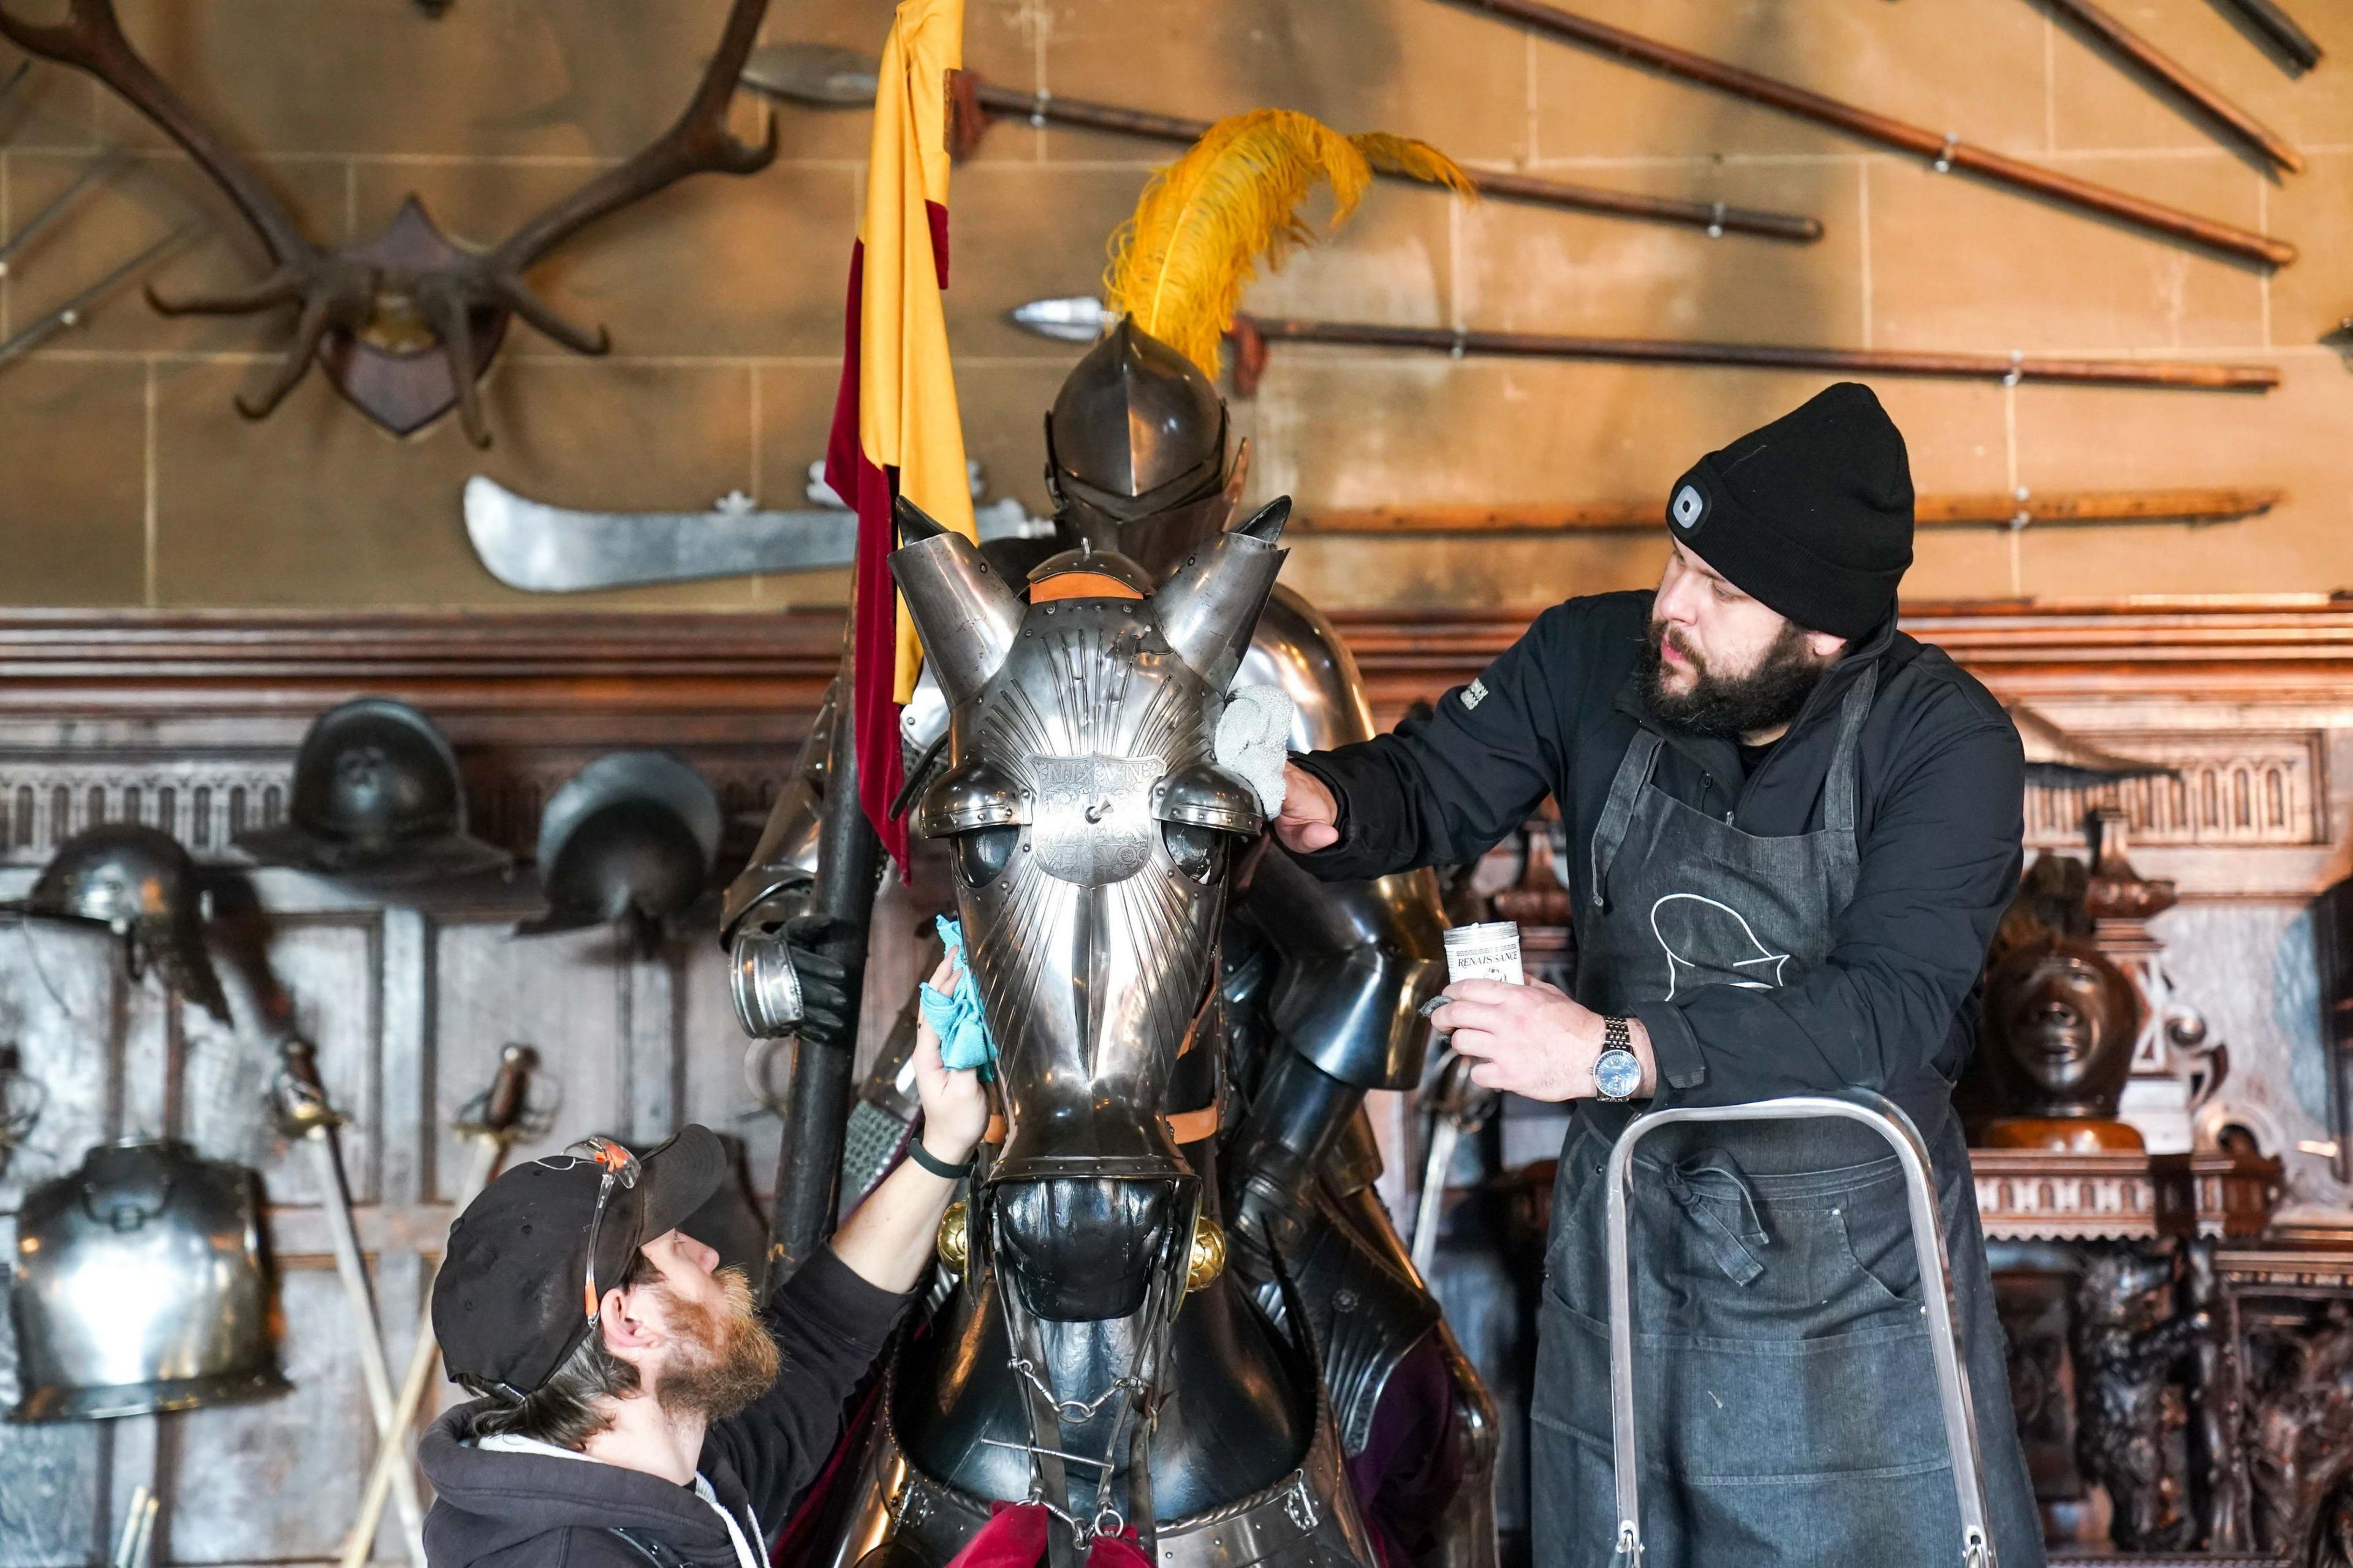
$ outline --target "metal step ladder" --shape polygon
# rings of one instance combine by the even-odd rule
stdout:
[[[1641,1568],[1645,1561],[1639,1501],[1628,1200],[1635,1150],[1646,1135],[1673,1124],[1840,1118],[1862,1123],[1886,1139],[1903,1166],[1934,1364],[1962,1527],[1957,1551],[1962,1568],[1997,1568],[1986,1521],[1985,1488],[1970,1393],[1955,1331],[1951,1279],[1927,1152],[1914,1124],[1895,1104],[1871,1091],[1851,1090],[1833,1095],[1797,1096],[1723,1107],[1681,1107],[1646,1112],[1634,1118],[1616,1142],[1607,1168],[1606,1186],[1613,1455],[1618,1525],[1609,1568]]]

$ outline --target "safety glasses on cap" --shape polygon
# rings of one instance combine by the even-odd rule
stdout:
[[[554,1169],[566,1169],[582,1162],[595,1163],[601,1171],[598,1193],[588,1233],[585,1289],[586,1317],[592,1322],[598,1319],[601,1296],[597,1284],[596,1263],[602,1226],[611,1196],[617,1189],[634,1189],[642,1167],[635,1155],[618,1142],[600,1137],[589,1137],[569,1146],[565,1155],[540,1162]]]

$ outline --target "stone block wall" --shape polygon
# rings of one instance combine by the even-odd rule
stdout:
[[[2267,517],[2221,526],[1931,533],[1907,587],[1915,598],[2307,592],[2353,585],[2353,372],[2316,339],[2353,308],[2353,10],[2315,0],[2298,8],[2331,55],[2296,81],[2205,0],[2111,0],[2113,9],[2299,144],[2311,171],[2273,181],[2027,0],[1576,0],[1584,12],[2121,188],[2295,239],[2304,258],[2274,276],[2041,203],[1516,29],[1444,0],[968,0],[966,63],[997,83],[1205,117],[1265,104],[1427,137],[1465,161],[1598,184],[1814,213],[1827,233],[1804,247],[1377,185],[1346,232],[1250,292],[1256,310],[1416,324],[1875,346],[2266,361],[2286,379],[2267,397],[1883,380],[1926,492],[2277,484],[2294,499]],[[789,506],[822,445],[838,374],[845,267],[860,195],[867,117],[784,109],[782,157],[755,177],[698,179],[584,232],[532,275],[560,309],[612,329],[614,353],[586,362],[519,326],[486,385],[496,447],[479,455],[449,420],[402,441],[375,429],[315,374],[268,421],[242,420],[230,398],[260,384],[290,319],[160,319],[127,289],[39,352],[0,367],[0,602],[28,605],[491,606],[524,602],[486,575],[465,545],[457,497],[470,472],[572,506],[686,510],[736,489]],[[257,162],[319,241],[372,236],[414,191],[452,236],[480,246],[654,134],[678,112],[717,33],[725,0],[458,0],[436,21],[409,0],[119,0],[126,28],[160,70]],[[1258,493],[1294,492],[1303,509],[1653,498],[1695,456],[1810,394],[1825,376],[1282,347],[1238,426],[1254,438]],[[1094,286],[1106,238],[1165,148],[1008,121],[955,176],[950,319],[969,444],[998,492],[1043,506],[1039,416],[1075,352],[1006,326],[1011,305]],[[13,230],[103,146],[128,148],[132,165],[21,255],[0,283],[0,330],[18,328],[189,214],[215,226],[155,277],[181,293],[257,277],[259,250],[160,134],[85,79],[44,64],[0,110],[0,229]],[[1659,539],[1303,540],[1289,571],[1300,587],[1332,605],[1536,606],[1572,593],[1650,581]],[[823,573],[607,595],[605,605],[749,609],[839,600],[846,574]],[[766,32],[875,48],[891,16],[884,0],[775,0]]]

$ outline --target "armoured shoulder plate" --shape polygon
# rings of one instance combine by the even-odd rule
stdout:
[[[902,756],[908,775],[912,777],[919,759],[947,732],[949,721],[948,705],[928,661],[920,674],[909,702],[902,706],[900,719]]]
[[[757,925],[779,925],[796,910],[777,906],[798,901],[815,877],[828,752],[837,709],[838,682],[828,689],[786,785],[775,802],[758,844],[744,869],[731,882],[723,896],[720,937],[726,947],[755,910],[761,911]]]
[[[1376,732],[1363,679],[1344,639],[1323,614],[1299,595],[1279,584],[1257,626],[1237,680],[1243,685],[1275,685],[1292,698],[1295,711],[1290,744],[1294,751],[1323,750],[1370,739]]]
[[[31,1422],[133,1415],[246,1399],[283,1390],[269,1335],[269,1303],[259,1256],[258,1183],[246,1167],[198,1158],[185,1143],[162,1140],[100,1145],[91,1149],[78,1170],[30,1190],[21,1206],[10,1300],[16,1335],[21,1396],[14,1419]]]
[[[1434,873],[1425,870],[1357,882],[1323,882],[1285,855],[1261,856],[1237,912],[1253,923],[1281,956],[1257,1001],[1284,1041],[1330,1076],[1360,1088],[1410,1088],[1419,1083],[1428,1031],[1417,1009],[1443,982],[1443,910]],[[1340,635],[1308,601],[1277,585],[1241,662],[1237,682],[1277,686],[1292,697],[1295,710],[1290,743],[1294,750],[1322,749],[1369,739],[1375,731],[1360,674]]]

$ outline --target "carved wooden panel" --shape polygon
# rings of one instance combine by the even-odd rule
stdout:
[[[2076,789],[2029,786],[2026,802],[2027,842],[2034,847],[2077,847],[2083,843],[2084,825],[2094,808],[2111,805],[2125,812],[2130,842],[2136,846],[2232,845],[2242,846],[2319,844],[2328,842],[2324,737],[2320,731],[2232,732],[2206,736],[2100,730],[2091,733],[2100,746],[2123,755],[2177,769],[2180,776],[2125,779]]]
[[[113,755],[0,756],[0,861],[37,866],[60,842],[100,822],[142,822],[171,834],[204,859],[219,858],[237,833],[281,820],[292,757]]]
[[[178,837],[201,862],[237,864],[246,860],[232,846],[237,835],[284,820],[296,752],[291,745],[267,753],[229,757],[165,757],[131,752],[66,758],[0,754],[0,863],[37,866],[74,834],[100,822],[141,822]],[[612,748],[566,745],[460,754],[469,791],[471,832],[522,855],[533,851],[544,803],[573,773]],[[790,748],[776,745],[749,758],[731,749],[686,745],[669,747],[702,774],[729,816],[764,818],[793,759]]]

